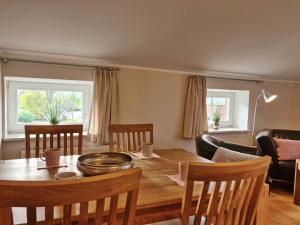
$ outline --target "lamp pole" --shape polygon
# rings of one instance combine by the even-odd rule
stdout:
[[[254,112],[253,118],[252,135],[252,145],[256,146],[255,135],[255,131],[256,117],[258,102],[261,97],[263,97],[263,98],[265,102],[265,103],[269,103],[276,99],[277,97],[277,95],[272,94],[263,89],[262,88],[261,92],[256,101]]]
[[[256,102],[254,112],[253,118],[252,133],[252,145],[256,145],[255,138],[255,130],[256,116],[258,103],[259,99],[263,96],[263,91],[262,91],[256,100]]]

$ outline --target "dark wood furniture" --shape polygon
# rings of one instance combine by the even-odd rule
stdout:
[[[140,151],[140,146],[144,143],[149,143],[153,144],[153,124],[111,124],[109,127],[109,141],[110,151],[123,152],[135,152]]]
[[[61,139],[63,136],[63,155],[71,155],[75,154],[74,149],[74,134],[78,134],[77,154],[82,154],[82,139],[83,125],[82,124],[78,125],[25,125],[25,153],[27,159],[31,157],[31,151],[30,140],[33,135],[35,139],[35,152],[34,157],[39,157],[41,148],[43,151],[47,148],[56,148],[61,149]],[[56,140],[56,144],[55,146],[54,140]],[[69,149],[68,146],[68,139],[69,141]]]

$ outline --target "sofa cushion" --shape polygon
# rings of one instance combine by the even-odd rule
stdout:
[[[278,155],[278,159],[281,160],[291,160],[300,159],[300,141],[298,140],[283,139],[273,138],[274,141],[277,148]]]
[[[235,162],[239,161],[252,160],[260,158],[259,156],[252,155],[238,152],[234,151],[221,147],[219,147],[215,153],[212,159],[212,161],[217,162]]]

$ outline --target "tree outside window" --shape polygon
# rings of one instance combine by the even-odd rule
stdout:
[[[62,91],[56,91],[22,90],[18,90],[17,97],[18,95],[18,110],[17,119],[19,123],[28,123],[49,122],[55,124],[59,122],[82,122],[82,92]]]

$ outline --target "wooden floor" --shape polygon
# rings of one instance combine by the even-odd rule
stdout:
[[[292,187],[285,186],[279,185],[281,186],[277,185],[271,188],[270,203],[269,212],[269,216],[268,225],[300,225],[300,206],[293,204],[293,200]]]

